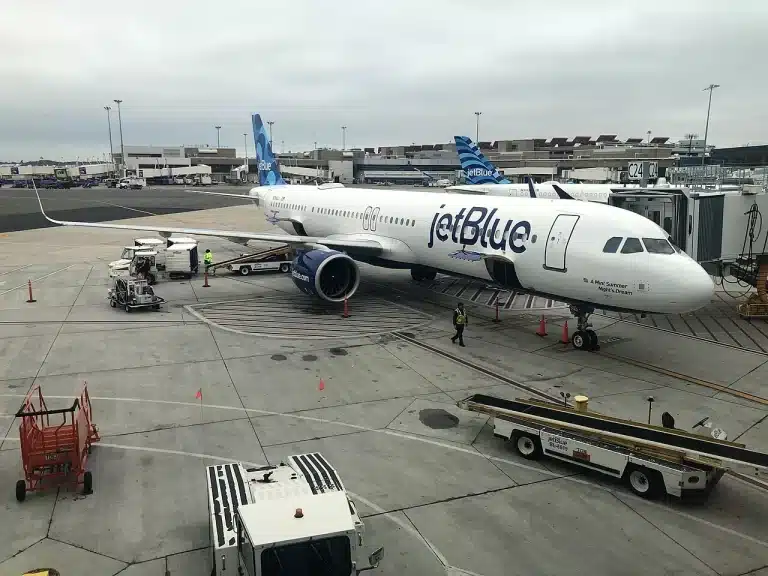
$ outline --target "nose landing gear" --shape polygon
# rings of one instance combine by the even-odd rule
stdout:
[[[600,349],[598,336],[595,331],[591,329],[591,325],[588,321],[589,316],[594,312],[594,307],[578,306],[570,306],[570,313],[577,318],[577,329],[572,336],[571,341],[575,349],[587,351],[595,351]]]

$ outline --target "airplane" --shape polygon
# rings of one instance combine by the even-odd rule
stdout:
[[[597,309],[636,313],[676,314],[694,311],[708,304],[715,293],[712,280],[700,265],[670,243],[664,230],[653,222],[630,211],[597,203],[494,196],[480,197],[440,192],[347,188],[342,184],[288,185],[282,177],[260,115],[252,115],[259,184],[247,194],[267,219],[284,233],[257,233],[245,231],[145,225],[58,221],[46,215],[38,193],[41,212],[50,223],[68,226],[155,232],[166,238],[174,234],[218,237],[245,244],[250,240],[286,243],[294,249],[291,277],[297,288],[305,294],[337,304],[355,295],[360,282],[359,262],[394,269],[409,269],[415,282],[432,281],[438,273],[479,280],[507,290],[549,298],[568,304],[578,323],[571,342],[577,350],[598,350],[598,337],[588,318]],[[242,200],[244,195],[230,194]]]
[[[553,181],[549,181],[535,185],[526,184],[516,184],[511,182],[501,174],[498,170],[482,153],[479,148],[469,137],[461,136],[454,136],[456,147],[462,168],[466,174],[470,184],[450,186],[445,190],[463,193],[523,197],[535,194],[530,190],[533,185],[536,197],[585,200],[593,202],[608,203],[608,198],[612,192],[637,187],[637,185],[585,184],[563,184]]]

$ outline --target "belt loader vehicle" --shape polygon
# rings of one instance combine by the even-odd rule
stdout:
[[[206,467],[212,562],[212,576],[272,576],[292,574],[315,574],[329,576],[353,576],[377,567],[383,554],[383,548],[379,548],[368,557],[367,565],[363,567],[364,526],[336,471],[319,452],[291,456],[276,466],[251,467],[237,462]]]
[[[489,415],[495,436],[508,439],[523,458],[536,459],[545,456],[574,464],[624,481],[635,494],[649,499],[665,494],[676,497],[707,496],[730,467],[768,470],[768,455],[748,449],[742,444],[694,434],[686,431],[615,418],[593,412],[535,400],[508,400],[476,393],[457,403],[460,408]]]

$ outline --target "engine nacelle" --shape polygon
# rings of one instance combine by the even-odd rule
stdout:
[[[343,302],[345,298],[350,298],[356,291],[359,285],[360,278],[359,269],[356,262],[347,255],[337,251],[316,249],[309,251],[298,251],[292,263],[292,279],[295,285],[304,293],[332,302]]]

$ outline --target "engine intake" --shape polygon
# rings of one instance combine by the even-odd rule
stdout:
[[[292,279],[295,285],[303,292],[330,302],[343,302],[345,298],[349,298],[356,292],[360,280],[359,269],[356,262],[347,255],[337,251],[317,249],[305,252],[299,251],[293,261],[292,268]]]

